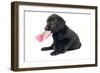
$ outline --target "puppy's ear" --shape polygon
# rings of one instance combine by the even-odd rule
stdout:
[[[63,18],[59,17],[57,23],[57,25],[58,29],[62,30],[65,26],[65,20]]]

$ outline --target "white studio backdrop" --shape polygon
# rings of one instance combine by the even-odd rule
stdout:
[[[11,43],[11,37],[10,39],[11,30],[10,32],[11,26],[10,27],[11,23],[10,21],[12,20],[10,19],[11,17],[10,7],[11,9],[10,4],[12,1],[16,1],[14,0],[0,0],[0,10],[1,8],[0,15],[0,35],[1,33],[0,38],[0,73],[14,73],[14,72],[10,70],[10,55],[11,45],[10,47]],[[30,71],[22,72],[23,73],[34,73],[32,72],[37,73],[42,73],[40,72],[48,73],[46,72],[51,73],[57,73],[55,72],[60,73],[60,72],[63,73],[67,73],[65,72],[72,73],[76,72],[79,73],[89,72],[94,73],[99,73],[100,71],[100,66],[97,67],[93,67],[79,68],[63,69],[47,70],[34,71]],[[99,4],[100,2],[99,0],[15,0],[18,1],[23,1],[38,2],[53,3],[69,4],[85,5],[95,5],[93,6],[97,5],[99,8],[100,6]],[[100,15],[98,14],[98,19]],[[98,13],[100,13],[100,10],[97,11],[99,11]],[[99,48],[98,51],[99,52],[100,52]],[[98,60],[100,61],[100,57]],[[100,35],[100,34],[98,35],[99,37]],[[99,29],[99,24],[98,27]],[[73,29],[72,26],[71,28]],[[99,38],[98,41],[100,40]],[[98,53],[99,54],[100,56],[100,53]],[[100,65],[100,63],[98,64]]]

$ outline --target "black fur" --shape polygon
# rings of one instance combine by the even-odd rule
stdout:
[[[48,17],[47,22],[47,26],[46,24],[45,30],[50,31],[52,32],[53,42],[53,44],[49,47],[45,47],[41,49],[42,51],[49,50],[55,50],[50,54],[53,55],[57,55],[63,53],[67,52],[65,51],[73,50],[77,49],[81,47],[81,45],[78,35],[68,27],[65,23],[64,19],[61,17],[55,14],[52,14],[52,15]]]

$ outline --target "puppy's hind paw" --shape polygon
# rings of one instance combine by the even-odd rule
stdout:
[[[51,53],[52,56],[58,55],[59,53],[54,51],[54,52]]]

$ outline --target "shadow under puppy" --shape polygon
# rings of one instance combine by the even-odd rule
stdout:
[[[73,50],[77,49],[81,47],[81,45],[78,35],[67,26],[64,19],[58,15],[57,14],[53,14],[49,16],[47,20],[47,24],[45,28],[45,31],[51,31],[53,39],[53,42],[51,46],[47,47],[44,47],[40,50],[44,51],[49,50],[53,50],[55,51],[51,52],[51,55],[56,55],[61,54],[67,52],[65,51]]]

